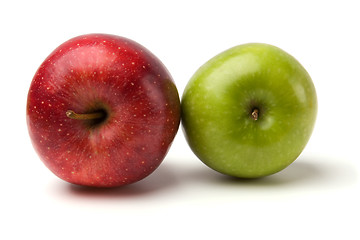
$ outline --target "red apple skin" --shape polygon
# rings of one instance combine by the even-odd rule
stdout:
[[[28,93],[27,106],[27,123],[30,136],[34,147],[40,158],[49,169],[60,178],[73,184],[100,187],[114,187],[128,184],[141,180],[153,172],[160,164],[164,158],[177,132],[180,121],[180,100],[174,81],[165,67],[154,55],[142,46],[132,40],[117,36],[104,34],[89,34],[74,38],[62,44],[50,54],[38,69],[33,79]],[[100,123],[88,120],[69,119],[66,115],[66,110],[72,110],[77,113],[88,113],[100,110],[107,112],[107,117]]]

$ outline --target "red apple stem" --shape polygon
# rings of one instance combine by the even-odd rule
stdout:
[[[81,120],[90,120],[97,119],[105,117],[105,116],[104,112],[85,113],[81,114],[75,113],[73,110],[70,110],[66,111],[66,116],[72,119]]]
[[[259,111],[256,107],[255,110],[254,108],[251,114],[251,115],[253,119],[254,120],[256,120],[254,121],[258,120],[259,115]]]

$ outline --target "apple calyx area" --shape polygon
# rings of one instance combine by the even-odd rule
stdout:
[[[255,107],[252,111],[251,116],[252,119],[256,121],[258,120],[259,116],[259,110],[256,108]]]

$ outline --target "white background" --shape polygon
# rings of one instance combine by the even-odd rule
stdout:
[[[0,96],[1,100],[0,133],[1,148],[0,167],[0,239],[259,239],[359,239],[360,192],[358,179],[360,167],[359,155],[360,87],[360,7],[353,1],[162,1],[42,1],[1,1],[0,6]],[[160,167],[146,179],[130,186],[111,190],[92,190],[75,187],[55,177],[40,161],[31,145],[27,130],[25,118],[26,95],[33,76],[38,67],[51,51],[66,40],[81,34],[94,32],[115,34],[130,38],[145,46],[162,60],[173,76],[181,96],[187,82],[197,68],[218,53],[236,45],[251,42],[262,42],[276,45],[296,57],[308,71],[312,77],[317,90],[319,105],[318,117],[312,138],[298,160],[280,173],[262,179],[249,181],[234,181],[209,169],[192,154],[180,130],[169,153]]]

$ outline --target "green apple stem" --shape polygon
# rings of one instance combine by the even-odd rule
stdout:
[[[72,119],[81,120],[89,120],[100,119],[105,117],[105,113],[103,112],[86,113],[80,114],[73,112],[75,111],[69,110],[67,111],[66,112],[66,116]]]
[[[254,110],[253,108],[251,115],[252,119],[256,121],[257,119],[258,121],[259,115],[259,111],[256,107]]]

